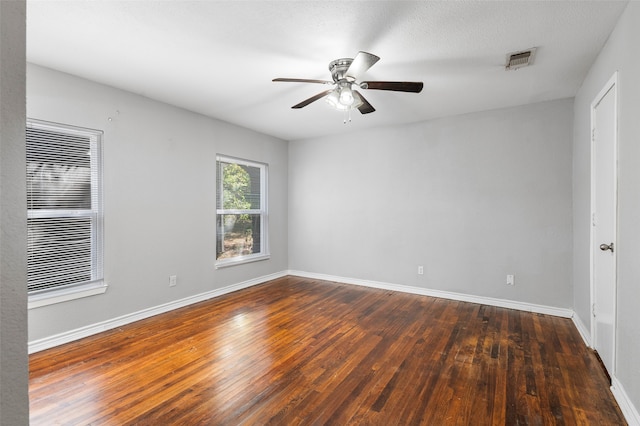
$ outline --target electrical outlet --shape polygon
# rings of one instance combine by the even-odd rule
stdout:
[[[424,268],[421,264],[419,267],[418,265],[418,275],[423,275],[424,273]]]
[[[506,284],[510,286],[514,286],[515,284],[515,280],[514,275],[507,275],[506,282]]]
[[[177,282],[177,276],[175,275],[171,275],[169,279],[169,286],[171,287],[176,286]]]

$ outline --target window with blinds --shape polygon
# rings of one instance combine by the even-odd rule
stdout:
[[[102,243],[103,233],[101,145],[102,132],[28,119],[26,132],[27,194],[27,221],[28,291],[30,296],[58,290],[93,285],[103,279],[102,254]]]
[[[216,221],[217,235],[216,266],[218,267],[268,258],[267,235],[266,181],[267,177],[267,165],[218,155],[216,164],[217,176],[217,210]]]

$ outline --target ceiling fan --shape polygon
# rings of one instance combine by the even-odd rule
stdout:
[[[353,58],[343,58],[332,61],[329,66],[333,81],[324,80],[289,78],[276,78],[271,81],[279,82],[317,83],[319,84],[334,85],[335,87],[317,94],[293,106],[292,109],[300,109],[326,96],[326,102],[339,111],[349,112],[353,109],[358,109],[362,115],[376,111],[374,107],[362,96],[357,89],[370,90],[381,90],[420,93],[423,87],[423,82],[377,81],[362,81],[361,76],[380,59],[377,55],[361,51]]]

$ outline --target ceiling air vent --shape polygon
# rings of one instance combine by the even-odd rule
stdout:
[[[527,50],[507,54],[507,58],[505,68],[507,70],[515,70],[532,64],[535,54],[536,48],[532,48]]]

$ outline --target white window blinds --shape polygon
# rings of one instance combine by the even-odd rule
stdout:
[[[81,285],[102,279],[102,219],[101,166],[101,132],[30,120],[27,124],[26,135],[27,171],[28,243],[27,247],[28,263],[28,290],[30,294]]]

